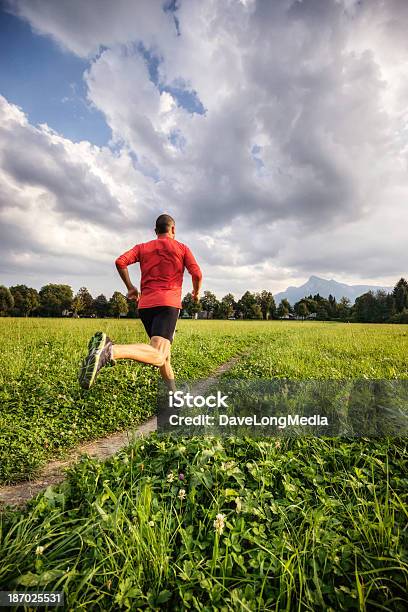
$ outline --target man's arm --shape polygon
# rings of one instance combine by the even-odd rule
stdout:
[[[130,300],[138,301],[140,296],[138,289],[134,286],[130,279],[130,278],[127,266],[139,261],[139,245],[135,245],[134,247],[117,258],[115,262],[117,270],[127,289],[127,298]]]
[[[185,266],[192,277],[193,288],[192,295],[195,302],[199,302],[199,293],[201,288],[202,282],[202,274],[201,270],[194,257],[190,249],[186,246],[184,258],[184,262]]]
[[[192,279],[193,287],[192,296],[194,301],[197,302],[199,301],[199,295],[202,283],[202,276],[193,276]]]

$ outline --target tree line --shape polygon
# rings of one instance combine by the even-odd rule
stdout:
[[[343,297],[338,302],[332,294],[326,299],[318,294],[306,296],[292,305],[284,298],[277,306],[271,292],[266,290],[256,293],[246,291],[237,301],[231,292],[219,299],[210,291],[205,291],[198,303],[194,301],[191,293],[187,293],[182,301],[183,312],[192,317],[201,312],[208,318],[222,319],[235,318],[255,320],[282,319],[295,318],[299,319],[334,320],[356,322],[383,322],[408,323],[408,282],[401,277],[390,294],[381,290],[374,292],[370,291],[356,298],[353,306],[348,298]],[[117,291],[108,299],[105,295],[101,294],[94,298],[85,286],[74,295],[71,286],[62,284],[47,284],[38,291],[25,285],[18,285],[10,287],[0,286],[0,316],[32,316],[59,317],[64,315],[76,317],[115,317],[126,316],[132,318],[138,318],[136,303],[128,301],[124,295]]]
[[[247,319],[281,319],[294,318],[301,319],[312,318],[318,320],[334,320],[356,322],[385,322],[408,323],[408,282],[402,277],[397,283],[391,293],[380,290],[376,292],[370,291],[356,298],[354,305],[348,298],[342,297],[338,302],[332,294],[326,299],[318,294],[306,296],[292,306],[287,299],[281,300],[277,306],[273,295],[265,290],[259,293],[252,293],[247,290],[237,302],[230,292],[220,300],[211,292],[205,291],[198,305],[194,302],[190,293],[183,298],[183,309],[191,316],[202,310],[206,312],[208,317],[221,319],[232,317]]]
[[[305,297],[295,304],[292,311],[302,318],[313,316],[316,320],[335,320],[355,322],[378,323],[408,323],[408,282],[402,277],[397,283],[391,293],[381,290],[367,292],[356,298],[355,302],[352,306],[349,298],[342,297],[339,302],[330,294],[327,300],[318,294]],[[289,303],[284,305],[291,312]]]
[[[137,310],[134,303],[128,302],[125,296],[119,292],[114,292],[109,300],[102,293],[94,299],[87,288],[83,287],[74,295],[72,288],[68,285],[62,284],[49,284],[42,287],[39,291],[25,285],[18,285],[7,288],[0,285],[0,316],[36,316],[45,317],[78,316],[117,317],[135,314]]]

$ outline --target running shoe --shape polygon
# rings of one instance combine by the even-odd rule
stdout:
[[[115,363],[112,357],[112,348],[113,344],[110,338],[103,332],[96,332],[90,340],[88,344],[88,354],[83,361],[79,372],[78,379],[80,386],[84,389],[89,389],[94,383],[98,374],[104,366]]]

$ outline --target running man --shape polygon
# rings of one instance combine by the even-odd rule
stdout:
[[[115,263],[119,274],[127,288],[127,299],[136,301],[140,318],[150,339],[149,345],[141,343],[124,345],[114,344],[104,332],[96,332],[88,343],[88,354],[82,364],[79,374],[79,382],[82,388],[88,389],[93,385],[98,374],[104,366],[119,359],[131,359],[158,367],[161,375],[170,390],[175,390],[174,375],[170,360],[171,347],[174,337],[175,328],[181,307],[181,296],[184,268],[192,275],[193,291],[193,299],[198,302],[202,279],[202,273],[192,253],[188,247],[175,239],[175,221],[170,215],[162,214],[157,218],[155,227],[156,239],[137,245],[117,258]],[[131,282],[127,266],[139,261],[141,272],[141,293]]]

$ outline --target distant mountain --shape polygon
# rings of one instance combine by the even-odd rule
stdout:
[[[307,282],[299,287],[290,286],[286,290],[275,295],[275,301],[277,306],[282,299],[286,298],[289,302],[292,305],[304,297],[319,293],[322,297],[327,298],[331,293],[338,301],[343,297],[348,297],[353,304],[357,297],[371,290],[375,292],[382,289],[388,292],[392,292],[392,288],[372,285],[349,285],[335,281],[334,279],[328,280],[312,275]]]

